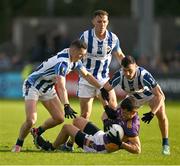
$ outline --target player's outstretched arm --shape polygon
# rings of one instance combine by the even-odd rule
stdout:
[[[101,95],[102,99],[108,102],[109,102],[110,98],[109,100],[109,91],[113,89],[113,87],[108,83],[110,82],[107,82],[103,85],[105,86],[100,89],[101,93]]]
[[[157,112],[164,102],[165,98],[165,96],[161,89],[161,87],[157,84],[152,90],[152,92],[154,95],[153,103],[154,102],[153,104],[154,106],[152,110],[150,111],[154,114],[158,113]]]
[[[115,56],[119,63],[120,65],[122,60],[125,56],[123,52],[121,51],[123,50],[117,50],[119,51],[114,51],[113,54],[113,56]]]
[[[141,145],[140,141],[139,136],[135,136],[137,137],[130,137],[128,138],[128,142],[126,143],[127,142],[122,142],[121,147],[122,148],[131,153],[137,154],[141,153]]]
[[[57,80],[57,84],[56,89],[59,97],[61,101],[64,105],[65,118],[75,118],[77,113],[71,108],[69,103],[67,90],[65,86],[66,81],[64,76],[57,76],[56,79]]]
[[[66,80],[64,76],[57,76],[56,79],[57,80],[56,87],[57,92],[60,99],[63,105],[65,104],[69,104],[68,95],[67,90],[65,84],[66,84]]]
[[[150,102],[151,111],[147,113],[144,113],[142,118],[141,118],[143,122],[147,123],[148,124],[150,123],[154,116],[162,105],[164,104],[165,97],[164,94],[161,89],[159,85],[157,84],[153,89],[152,87],[152,92],[154,95],[154,96]]]
[[[80,72],[83,77],[84,78],[92,85],[99,89],[100,87],[101,89],[101,86],[96,79],[91,73],[86,70],[86,68],[82,67],[80,71]]]

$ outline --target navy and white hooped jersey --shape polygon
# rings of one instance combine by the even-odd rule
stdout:
[[[112,52],[115,51],[121,51],[121,50],[118,37],[113,33],[109,31],[106,30],[106,35],[105,39],[101,40],[96,37],[94,29],[89,29],[91,30],[84,31],[80,38],[82,40],[88,45],[87,54],[87,58],[85,59],[83,59],[83,64],[86,68],[95,78],[99,80],[103,79],[107,79],[109,76],[109,65],[111,61],[112,57]],[[80,82],[82,81],[81,79]]]
[[[113,87],[117,86],[119,84],[123,90],[125,90],[128,94],[132,94],[136,99],[142,99],[141,93],[142,94],[147,96],[151,96],[152,94],[151,89],[152,91],[152,88],[156,87],[157,83],[155,79],[153,77],[148,71],[141,67],[137,67],[136,71],[136,75],[134,79],[130,80],[127,79],[124,75],[122,70],[117,71],[112,78],[112,79],[109,80],[109,84]]]
[[[50,89],[52,88],[56,81],[55,77],[58,75],[61,76],[65,77],[70,71],[75,69],[80,70],[83,66],[82,62],[79,60],[78,62],[74,63],[73,64],[70,60],[69,48],[65,49],[60,52],[59,52],[54,56],[45,61],[39,65],[35,71],[31,74],[29,76],[27,79],[28,82],[38,90],[41,92],[45,93],[46,92]]]

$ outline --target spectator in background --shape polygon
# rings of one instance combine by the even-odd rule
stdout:
[[[60,50],[64,49],[64,48],[68,47],[69,43],[70,45],[70,40],[67,33],[67,29],[66,24],[61,23],[57,28],[58,29],[54,29],[56,30],[52,32],[51,37],[53,39],[51,39],[53,43],[53,49],[54,53],[56,53]]]
[[[11,68],[11,61],[7,55],[4,51],[0,51],[0,69],[2,70],[6,70]]]
[[[47,59],[53,54],[53,51],[50,45],[49,46],[49,42],[47,36],[47,32],[44,32],[40,34],[37,37],[37,39],[35,44],[32,48],[31,52],[31,56],[29,58],[30,63],[38,63]]]
[[[171,67],[172,71],[179,72],[180,70],[180,42],[178,43],[177,44],[175,48],[175,51],[173,52],[172,59],[170,63],[170,69]]]
[[[15,46],[12,42],[8,41],[9,42],[4,42],[4,43],[0,45],[0,68],[2,71],[15,70],[20,70],[22,68],[23,64],[22,58],[20,54],[17,51]]]

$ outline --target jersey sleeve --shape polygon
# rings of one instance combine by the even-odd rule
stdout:
[[[64,76],[65,77],[67,73],[68,65],[66,62],[61,62],[63,63],[58,63],[55,67],[55,74],[62,76]]]
[[[121,81],[121,77],[122,73],[119,69],[119,71],[117,71],[109,81],[109,84],[113,87],[117,86]]]
[[[153,77],[147,70],[143,77],[143,84],[149,88],[150,89],[154,88],[155,86],[156,88],[157,82]]]
[[[119,39],[117,38],[116,37],[116,42],[115,46],[112,51],[114,52],[115,51],[116,52],[121,51]]]
[[[78,70],[79,72],[83,67],[83,65],[81,60],[79,60],[79,61],[75,63],[75,65],[74,69]]]
[[[84,41],[84,33],[81,33],[79,39],[83,41]]]

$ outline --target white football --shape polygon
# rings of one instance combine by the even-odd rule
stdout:
[[[122,127],[120,126],[122,125],[117,124],[113,124],[112,127],[111,126],[109,132],[110,132],[115,136],[117,136],[117,132],[118,130],[120,139],[121,141],[124,136],[124,131]]]

